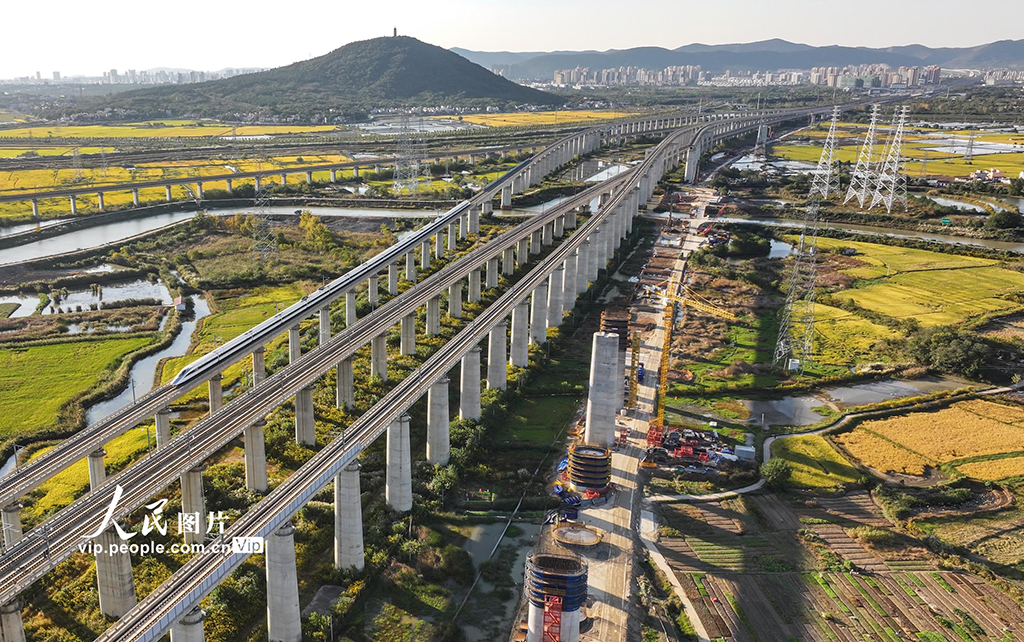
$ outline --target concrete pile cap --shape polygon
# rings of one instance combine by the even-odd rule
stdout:
[[[595,528],[580,523],[570,522],[564,522],[555,526],[553,530],[553,537],[560,543],[567,546],[590,547],[595,546],[602,541],[603,535]]]

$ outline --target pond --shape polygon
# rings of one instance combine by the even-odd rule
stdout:
[[[929,376],[913,380],[884,380],[824,389],[814,394],[793,395],[773,400],[742,400],[743,405],[750,412],[750,419],[753,423],[765,426],[777,425],[792,426],[806,426],[822,421],[827,416],[814,410],[830,402],[842,408],[864,405],[894,399],[928,394],[945,390],[951,390],[969,385],[967,381],[953,378]]]

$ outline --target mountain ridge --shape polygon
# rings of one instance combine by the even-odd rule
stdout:
[[[638,47],[626,49],[598,51],[522,52],[481,52],[459,49],[460,55],[489,68],[499,68],[509,79],[550,81],[554,70],[579,67],[606,68],[629,66],[659,69],[674,65],[699,65],[707,71],[773,69],[805,69],[816,66],[839,66],[859,64],[887,63],[891,66],[936,65],[952,68],[1024,68],[1024,40],[1002,40],[970,47],[929,47],[918,44],[900,45],[881,48],[838,46],[814,46],[776,38],[749,43],[733,43],[718,45],[693,43],[672,49],[661,47]]]

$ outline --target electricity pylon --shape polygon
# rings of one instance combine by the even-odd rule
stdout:
[[[874,155],[874,148],[877,136],[877,127],[880,105],[876,104],[872,108],[870,123],[852,176],[851,182],[843,202],[845,204],[854,198],[858,200],[859,206],[863,208],[871,193],[875,170]]]
[[[878,174],[874,192],[869,209],[873,208],[879,204],[884,204],[888,213],[892,212],[894,204],[901,203],[905,212],[908,208],[907,193],[907,181],[904,169],[904,161],[902,153],[903,136],[908,110],[906,105],[894,112],[893,127],[893,133],[888,145],[884,162]]]
[[[814,326],[814,311],[816,294],[817,262],[817,241],[820,203],[838,191],[838,173],[835,168],[836,154],[835,137],[839,111],[837,106],[833,111],[832,122],[812,181],[802,229],[789,278],[786,303],[781,312],[778,336],[772,362],[774,367],[782,366],[786,370],[803,372],[812,361],[815,331]]]

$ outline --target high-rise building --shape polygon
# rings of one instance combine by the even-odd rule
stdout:
[[[61,80],[61,76],[59,71],[54,71],[53,70],[52,75],[54,81],[59,81]]]

